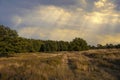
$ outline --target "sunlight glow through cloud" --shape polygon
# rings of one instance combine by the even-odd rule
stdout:
[[[69,41],[73,39],[75,37],[80,37],[85,39],[90,44],[94,44],[92,45],[99,43],[103,44],[108,43],[120,43],[120,38],[118,38],[119,34],[120,26],[119,28],[120,22],[120,11],[117,10],[117,6],[120,5],[120,4],[115,4],[116,0],[72,0],[60,1],[56,1],[52,0],[51,2],[45,1],[40,0],[37,4],[35,0],[34,3],[29,3],[33,0],[30,0],[30,2],[26,2],[28,1],[24,2],[30,4],[26,6],[24,5],[24,6],[19,3],[15,2],[21,6],[16,7],[17,9],[14,9],[14,5],[11,7],[12,11],[8,10],[11,14],[9,15],[11,16],[10,19],[12,21],[6,24],[12,24],[12,28],[16,29],[18,32],[20,36],[30,38],[44,39],[61,40],[65,40]],[[4,18],[2,21],[0,18],[0,22],[5,22]],[[10,4],[6,2],[2,1],[5,3],[11,5],[12,3]],[[3,10],[4,13],[8,13],[8,12]],[[5,15],[4,17],[7,19],[7,18]],[[30,6],[29,9],[27,6]],[[20,10],[18,12],[17,8],[18,9]],[[14,13],[14,14],[12,13],[13,11]]]

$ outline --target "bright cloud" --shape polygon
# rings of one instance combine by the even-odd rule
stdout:
[[[38,3],[34,3],[27,6],[31,6],[33,8],[26,8],[26,6],[23,7],[25,7],[24,9],[20,8],[20,11],[14,13],[16,14],[14,16],[11,12],[11,20],[14,28],[18,31],[19,35],[24,37],[31,38],[44,39],[61,40],[65,40],[69,41],[76,37],[80,37],[85,39],[90,44],[95,44],[99,43],[103,44],[108,43],[120,43],[120,38],[118,38],[118,36],[120,28],[119,29],[120,21],[120,11],[117,10],[117,5],[115,2],[116,0],[72,0],[60,1],[52,0],[51,2],[47,1],[49,0],[45,1],[40,0]],[[37,5],[32,5],[35,4]],[[114,37],[113,35],[114,33]]]
[[[59,7],[51,6],[46,6],[48,7],[44,7],[38,12],[40,16],[42,21],[52,24],[57,24],[57,26],[60,25],[64,24],[70,19],[71,15],[70,13]],[[52,20],[51,21],[51,19],[52,19]]]
[[[100,0],[94,3],[95,7],[103,10],[110,10],[115,8],[116,6],[113,4],[111,0]]]

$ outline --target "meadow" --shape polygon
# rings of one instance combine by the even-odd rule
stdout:
[[[4,57],[0,57],[0,80],[119,80],[120,78],[120,49],[99,49],[97,50],[78,51],[67,52],[69,51],[58,52],[48,53],[26,53],[12,54],[12,56]]]

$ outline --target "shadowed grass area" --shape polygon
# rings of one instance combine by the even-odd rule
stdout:
[[[1,57],[0,60],[0,80],[119,80],[120,78],[120,50],[116,49],[112,50],[91,50],[79,52],[58,52],[57,54],[43,53],[37,53],[15,54],[11,57],[5,58],[7,57]]]

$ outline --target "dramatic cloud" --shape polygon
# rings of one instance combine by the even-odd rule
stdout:
[[[20,36],[30,38],[44,39],[61,40],[65,40],[69,41],[76,37],[80,37],[85,39],[89,44],[93,44],[102,43],[100,44],[112,43],[117,44],[115,43],[120,43],[120,37],[119,39],[120,33],[120,10],[119,12],[120,6],[120,1],[118,0],[33,0],[25,0],[18,1],[14,0],[8,1],[10,0],[1,0],[0,3],[1,15],[0,13],[1,20],[0,18],[0,23],[3,24],[10,26],[12,28],[17,30]]]

